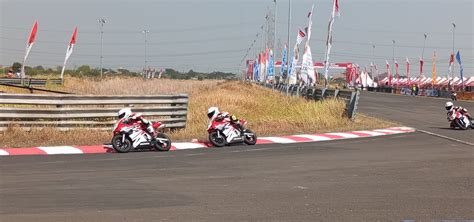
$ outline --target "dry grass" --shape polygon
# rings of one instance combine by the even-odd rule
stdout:
[[[99,82],[86,79],[68,79],[63,89],[77,93],[92,94],[157,94],[183,92],[190,93],[190,99],[187,125],[186,129],[173,132],[169,135],[175,141],[188,141],[192,139],[207,140],[207,134],[206,129],[208,124],[206,114],[208,107],[214,106],[248,120],[250,128],[260,136],[272,135],[276,136],[301,133],[314,133],[334,131],[343,131],[382,128],[396,125],[395,124],[369,117],[359,115],[355,121],[348,120],[345,116],[345,102],[336,100],[328,100],[321,102],[307,101],[301,98],[293,97],[287,97],[271,90],[257,86],[234,81],[196,81],[154,80],[145,82],[135,79],[109,79]],[[58,145],[87,145],[107,143],[111,138],[111,132],[96,132],[88,130],[78,130],[67,132],[50,129],[28,131],[23,131],[14,127],[0,134],[1,145],[11,147]]]
[[[62,90],[79,94],[111,95],[145,95],[168,94],[181,93],[196,94],[203,90],[211,89],[223,81],[213,81],[209,80],[205,81],[191,80],[154,79],[145,81],[139,78],[123,78],[108,78],[101,81],[89,78],[68,78],[65,80],[65,84]]]

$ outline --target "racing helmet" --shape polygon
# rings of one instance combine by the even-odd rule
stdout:
[[[214,119],[219,113],[219,111],[217,107],[210,107],[208,110],[207,115],[209,119]]]
[[[132,112],[130,108],[122,108],[122,109],[118,111],[118,118],[121,119],[131,117],[129,116],[133,113]]]
[[[446,110],[450,111],[453,107],[453,103],[451,101],[447,101],[449,102],[446,102],[445,106]]]

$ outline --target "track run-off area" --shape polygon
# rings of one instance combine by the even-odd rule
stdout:
[[[450,130],[443,103],[447,100],[363,92],[359,104],[359,111],[368,115],[384,118],[420,130],[414,133],[354,139],[308,143],[274,144],[251,146],[234,146],[217,149],[197,149],[172,152],[142,152],[123,154],[57,155],[17,156],[0,157],[1,172],[0,183],[0,220],[5,221],[395,221],[474,220],[474,145],[474,131]],[[474,102],[455,102],[471,111],[474,111]]]

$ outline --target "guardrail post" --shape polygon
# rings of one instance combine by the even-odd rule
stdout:
[[[360,92],[361,91],[357,90],[353,92],[352,91],[350,102],[349,100],[347,111],[348,109],[348,118],[352,120],[355,119],[357,111],[358,101],[360,96]]]
[[[326,93],[327,89],[328,88],[323,88],[322,91],[321,96],[321,100],[324,100],[325,98]]]

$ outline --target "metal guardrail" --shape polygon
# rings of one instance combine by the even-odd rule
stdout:
[[[45,92],[61,94],[74,94],[72,93],[66,92],[54,90],[50,90],[28,86],[15,85],[0,83],[0,86],[10,87],[14,88],[18,88],[28,90],[31,92],[29,93],[34,93],[36,91]]]
[[[61,85],[62,83],[61,79],[41,79],[23,78],[25,79],[17,78],[0,78],[0,83],[4,84],[17,85],[36,86],[44,86],[48,83],[50,84]]]
[[[51,127],[58,128],[62,130],[68,130],[76,128],[88,128],[106,130],[110,130],[113,126],[116,120],[118,110],[124,107],[132,107],[133,112],[137,113],[141,113],[149,120],[158,120],[166,124],[166,128],[184,128],[186,125],[188,105],[188,94],[168,95],[144,96],[103,96],[81,95],[11,94],[6,94],[0,93],[0,131],[5,130],[10,126],[17,126],[28,129],[35,128]]]
[[[305,98],[309,100],[313,100],[318,101],[328,99],[342,99],[346,101],[347,117],[353,120],[356,116],[357,112],[358,101],[360,96],[360,91],[358,90],[353,91],[347,90],[331,89],[310,87],[290,85],[282,84],[278,84],[274,86],[270,84],[263,85],[268,88],[277,90],[284,94],[294,96],[300,96]]]

